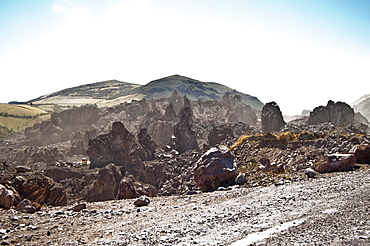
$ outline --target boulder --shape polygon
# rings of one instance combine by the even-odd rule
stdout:
[[[166,121],[157,121],[152,123],[151,123],[148,129],[149,134],[151,135],[155,143],[161,148],[165,147],[170,141],[173,134],[174,124],[170,122]]]
[[[9,209],[15,203],[16,199],[16,197],[14,193],[11,189],[7,189],[4,185],[0,184],[0,207],[2,207],[6,209]]]
[[[305,174],[308,176],[306,177],[313,178],[317,175],[317,172],[311,168],[307,168],[305,171]]]
[[[54,181],[50,178],[40,175],[27,178],[22,177],[18,177],[14,179],[13,186],[17,191],[22,198],[25,199],[42,204],[57,206],[65,206],[67,203],[67,195],[65,189],[59,184]]]
[[[236,163],[235,165],[234,161],[234,157],[227,147],[222,145],[220,145],[212,148],[202,155],[196,163],[194,170],[194,179],[199,188],[203,191],[212,191],[216,190],[219,186],[227,186],[235,184],[235,180],[238,175]]]
[[[74,211],[72,212],[79,212],[87,208],[87,206],[85,202],[81,202],[83,203],[79,203],[73,206],[72,210]]]
[[[356,162],[359,163],[365,163],[370,164],[370,145],[356,145],[348,152],[356,156]]]
[[[306,122],[311,125],[317,125],[323,123],[329,122],[336,126],[343,125],[349,125],[354,123],[354,119],[355,115],[354,110],[347,104],[343,102],[339,102],[335,103],[331,100],[327,102],[327,106],[320,106],[315,108],[310,114]]]
[[[136,180],[135,180],[133,176],[128,173],[126,173],[125,177],[120,181],[118,190],[117,199],[124,199],[137,198],[143,195],[151,197],[157,196],[158,194],[158,190],[152,185],[143,183]]]
[[[247,179],[244,173],[241,173],[236,177],[235,182],[237,185],[244,185],[247,181]]]
[[[113,164],[110,164],[103,168],[98,171],[96,179],[85,188],[84,192],[87,195],[84,195],[84,199],[89,202],[103,201],[110,200],[115,200],[118,189],[118,186],[122,176],[120,168]]]
[[[264,133],[267,133],[276,132],[282,129],[286,124],[283,117],[279,107],[276,103],[277,102],[272,102],[265,104],[262,109],[261,119],[262,129]]]
[[[25,213],[34,213],[39,210],[40,210],[41,206],[41,205],[34,202],[32,202],[28,199],[23,199],[15,208],[15,210]]]
[[[334,172],[349,171],[353,170],[355,166],[356,162],[356,158],[354,154],[332,154],[321,160],[317,161],[315,165],[314,170],[320,173]]]
[[[146,196],[140,196],[136,201],[135,199],[134,205],[138,207],[144,206],[148,206],[150,202],[150,199]]]

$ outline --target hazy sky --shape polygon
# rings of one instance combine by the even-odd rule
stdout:
[[[81,0],[0,0],[0,77],[1,85],[0,102],[27,101],[41,95],[78,85],[112,79],[141,84],[174,74],[178,74],[206,82],[217,82],[259,98],[264,103],[276,101],[284,114],[297,114],[303,110],[326,104],[328,100],[353,102],[370,91],[370,0],[364,0],[107,0],[103,1]]]

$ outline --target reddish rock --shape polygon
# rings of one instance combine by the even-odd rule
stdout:
[[[143,195],[151,197],[157,196],[158,194],[158,190],[152,185],[143,183],[136,180],[135,180],[133,176],[129,174],[125,174],[127,175],[120,181],[118,190],[117,199],[124,199],[137,198]]]
[[[321,160],[319,160],[315,165],[314,170],[320,173],[335,172],[348,171],[353,170],[356,163],[356,158],[354,154],[332,154]]]
[[[356,162],[359,163],[365,163],[370,164],[370,145],[356,145],[351,149],[349,153],[354,154],[356,157]]]
[[[119,168],[113,164],[110,164],[98,171],[96,180],[94,181],[85,188],[86,195],[84,197],[88,202],[103,201],[110,200],[114,200],[116,197],[119,181],[121,180],[122,176],[121,172]]]
[[[15,188],[23,199],[28,199],[31,201],[41,204],[51,205],[56,206],[63,206],[67,205],[67,197],[65,189],[59,184],[54,181],[50,178],[43,176],[38,176],[22,179],[15,179],[13,184]]]
[[[234,157],[227,147],[220,145],[209,150],[198,160],[194,169],[194,179],[199,188],[203,191],[212,191],[216,190],[219,186],[227,186],[235,184],[235,180],[238,175],[236,164],[234,162]]]
[[[77,204],[72,208],[73,212],[78,212],[82,211],[82,210],[87,208],[87,207],[86,203],[81,203]]]

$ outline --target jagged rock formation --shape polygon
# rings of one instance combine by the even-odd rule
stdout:
[[[174,126],[174,132],[175,140],[174,138],[175,144],[175,148],[179,153],[183,153],[189,150],[198,149],[199,149],[196,138],[196,133],[191,129],[193,120],[192,117],[193,117],[193,113],[190,107],[190,106],[185,105],[181,111],[180,112],[180,122]]]
[[[197,162],[194,169],[194,179],[198,186],[202,191],[212,191],[216,190],[219,186],[227,186],[235,184],[235,180],[238,175],[236,163],[235,165],[234,160],[234,156],[229,150],[226,146],[219,145],[209,150],[204,154],[201,157]]]
[[[332,101],[328,101],[327,106],[323,106],[317,107],[311,112],[307,121],[309,125],[315,125],[327,122],[329,122],[335,125],[335,126],[344,125],[349,125],[354,123],[354,119],[355,115],[354,110],[347,104],[343,102],[339,102],[335,103]]]
[[[145,130],[139,133],[139,141],[126,129],[122,122],[113,122],[111,131],[107,134],[100,135],[96,138],[89,140],[89,147],[87,150],[91,163],[90,168],[99,167],[103,167],[110,163],[118,165],[132,164],[136,160],[149,160],[154,159],[155,143],[151,142],[150,137]]]
[[[284,120],[281,112],[279,106],[275,103],[277,102],[271,102],[266,104],[265,104],[263,108],[262,109],[261,121],[262,127],[264,133],[268,133],[277,132],[282,129],[285,125],[286,124]]]

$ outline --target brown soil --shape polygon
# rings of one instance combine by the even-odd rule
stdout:
[[[87,209],[80,212],[74,212],[68,207],[43,207],[41,211],[34,214],[25,214],[12,210],[0,210],[0,233],[2,245],[199,245],[370,245],[370,170],[365,167],[352,172],[324,174],[314,179],[306,178],[293,182],[278,183],[264,187],[243,187],[235,186],[228,190],[190,195],[151,198],[151,203],[146,207],[135,207],[132,199],[90,203],[87,203]]]

